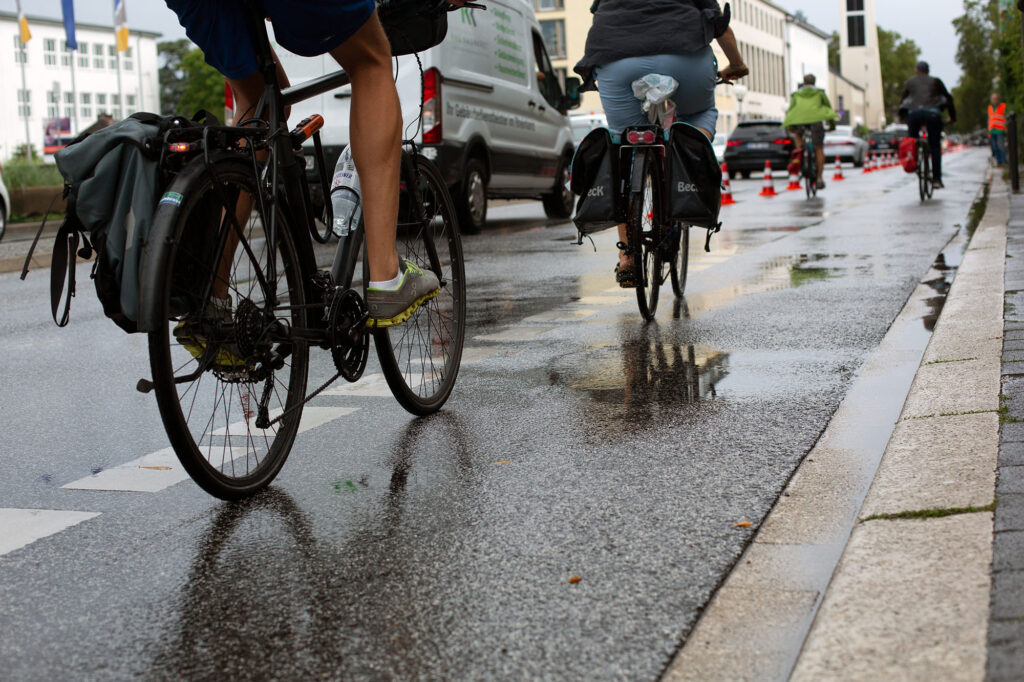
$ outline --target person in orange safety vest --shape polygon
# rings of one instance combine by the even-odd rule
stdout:
[[[1002,102],[999,93],[993,93],[991,97],[991,103],[988,108],[988,131],[992,155],[997,165],[1002,165],[1006,163],[1006,137],[1007,133],[1006,122],[1006,104]]]

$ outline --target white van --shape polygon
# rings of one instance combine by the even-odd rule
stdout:
[[[464,232],[477,233],[486,221],[488,197],[542,199],[548,217],[569,218],[574,200],[567,186],[574,145],[568,110],[579,106],[578,78],[565,79],[572,96],[566,96],[548,58],[531,0],[486,0],[487,10],[461,9],[448,15],[448,33],[442,44],[420,54],[422,76],[414,54],[397,58],[396,82],[406,126],[403,137],[414,138],[423,145],[423,153],[437,163],[451,190]],[[293,106],[290,119],[297,121],[317,112],[326,119],[322,134],[329,174],[349,138],[349,86]],[[293,85],[340,68],[329,55],[315,58],[297,57],[274,45]],[[322,201],[317,179],[310,175],[315,201]],[[424,103],[422,128],[416,132],[416,121],[420,114],[421,94]],[[312,155],[307,153],[307,168],[312,164]]]

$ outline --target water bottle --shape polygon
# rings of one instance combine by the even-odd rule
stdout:
[[[340,238],[349,235],[357,224],[361,216],[360,189],[360,181],[352,158],[351,147],[347,146],[340,156],[336,165],[331,187],[330,197],[333,208],[333,221],[332,230],[334,234]]]

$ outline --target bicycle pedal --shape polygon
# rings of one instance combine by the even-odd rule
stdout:
[[[139,379],[136,386],[136,390],[141,393],[147,394],[153,391],[155,387],[151,381],[144,379]]]

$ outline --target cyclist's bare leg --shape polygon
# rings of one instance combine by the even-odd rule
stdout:
[[[818,180],[820,183],[823,179],[825,164],[825,152],[823,146],[815,147],[815,153],[817,162]]]
[[[242,79],[227,79],[234,96],[236,124],[256,114],[255,108],[264,88],[262,75],[257,73]],[[238,242],[238,235],[232,230],[229,234],[218,268],[218,275],[212,288],[212,296],[221,299],[228,299],[230,272]],[[236,218],[239,226],[244,226],[248,221],[254,199],[248,194],[239,195],[235,211]],[[281,88],[288,87],[289,82],[285,73],[279,62],[277,62],[277,76]],[[260,158],[265,157],[265,153],[260,153]]]
[[[330,53],[351,77],[352,86],[350,136],[354,159],[360,179],[371,281],[388,281],[399,274],[398,256],[395,247],[401,155],[401,108],[393,78],[390,45],[375,13],[358,32]]]

